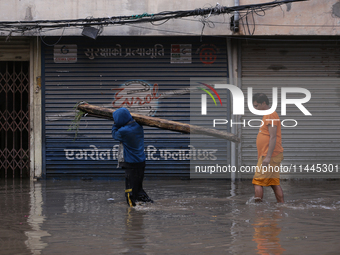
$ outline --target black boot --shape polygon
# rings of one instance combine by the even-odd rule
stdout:
[[[148,196],[146,192],[142,189],[138,194],[138,196],[137,200],[143,202],[149,202],[153,203],[153,200]]]
[[[133,198],[132,193],[132,189],[125,189],[125,195],[127,203],[130,207],[132,207],[136,206],[135,200]]]
[[[138,197],[138,178],[137,171],[134,169],[127,169],[129,168],[125,169],[125,195],[127,203],[130,207],[132,207],[136,206],[136,202]]]
[[[145,202],[149,202],[153,203],[153,201],[147,194],[144,190],[143,187],[144,174],[145,168],[143,168],[138,170],[138,192],[137,201]]]

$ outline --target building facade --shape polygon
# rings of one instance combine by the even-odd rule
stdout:
[[[265,91],[272,100],[274,84],[281,92],[283,87],[302,87],[311,91],[312,99],[304,105],[313,115],[306,116],[295,106],[288,107],[285,116],[280,115],[281,106],[276,109],[287,127],[283,127],[283,145],[285,149],[285,165],[300,165],[324,163],[336,165],[339,136],[337,131],[338,121],[338,94],[340,58],[339,38],[340,4],[337,0],[319,1],[315,0],[289,3],[273,8],[262,8],[263,13],[245,12],[251,7],[237,13],[197,16],[153,22],[130,24],[114,24],[118,16],[150,15],[164,11],[194,10],[200,8],[220,8],[214,3],[207,5],[205,1],[186,2],[144,1],[136,3],[129,1],[51,1],[26,1],[19,4],[1,3],[2,21],[74,20],[95,17],[112,18],[112,25],[92,25],[99,33],[95,40],[81,35],[88,23],[80,22],[78,26],[26,31],[21,33],[4,26],[0,29],[1,99],[1,178],[28,176],[35,178],[58,176],[108,177],[123,175],[116,167],[116,144],[110,136],[111,122],[84,116],[75,140],[75,131],[69,131],[75,113],[74,106],[81,101],[103,106],[136,106],[142,114],[188,123],[190,116],[190,94],[185,92],[190,86],[190,78],[214,79],[223,77],[242,90],[246,97],[249,86],[255,91]],[[188,135],[145,127],[146,138],[147,174],[155,176],[188,176],[190,161],[193,152]],[[230,116],[234,121],[241,124],[228,127],[228,131],[238,135],[242,142],[238,144],[228,142],[225,153],[231,165],[240,166],[253,165],[256,160],[255,140],[257,129],[250,126],[248,121],[256,119],[247,109],[244,116]],[[264,1],[221,1],[220,6],[255,5]],[[232,100],[228,100],[226,111],[232,112]]]

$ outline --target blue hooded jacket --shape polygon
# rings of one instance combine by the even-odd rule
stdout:
[[[124,147],[124,162],[131,163],[139,163],[145,161],[144,144],[144,134],[143,127],[134,121],[128,109],[124,108],[119,108],[112,114],[114,122],[112,129],[112,137],[117,140],[122,142]]]

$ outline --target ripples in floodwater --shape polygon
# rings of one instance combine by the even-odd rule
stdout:
[[[224,180],[148,180],[144,182],[145,189],[156,203],[139,205],[134,208],[127,207],[124,196],[124,181],[70,181],[62,180],[33,182],[25,181],[0,181],[0,254],[220,254],[340,254],[340,180],[291,180],[282,182],[286,203],[277,205],[271,188],[265,188],[264,203],[255,203],[253,197],[253,188],[250,180],[232,182]]]

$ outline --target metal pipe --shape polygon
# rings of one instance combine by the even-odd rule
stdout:
[[[234,32],[238,32],[239,30],[239,13],[237,10],[234,15]],[[239,0],[235,0],[234,3],[234,5],[235,7],[240,5],[240,4]]]
[[[239,39],[237,42],[237,85],[242,91],[242,51],[241,42]],[[238,158],[237,163],[238,161],[238,167],[240,167],[242,163],[242,139],[241,141],[242,133],[242,129],[240,125],[238,125],[237,130],[237,135],[241,142],[238,145],[238,150],[237,148],[238,154]],[[240,122],[241,120],[241,116],[237,116],[237,121]],[[239,176],[240,179],[243,176]]]
[[[234,80],[233,69],[234,71],[233,64],[232,50],[231,39],[229,38],[227,38],[227,48],[228,66],[229,79],[228,83],[230,84],[234,84]],[[231,143],[231,155],[230,153],[231,159],[231,166],[235,166],[236,162],[236,147],[234,143]],[[232,182],[234,182],[236,178],[236,173],[232,172],[231,174],[231,178]],[[236,133],[236,129],[235,126],[236,125],[232,126],[231,133]],[[232,116],[234,122],[235,121],[234,118],[236,117]],[[232,101],[231,104],[229,105],[232,105]]]
[[[234,17],[234,21],[235,23],[239,21],[239,12],[236,11]],[[240,5],[240,4],[239,0],[235,0],[234,3],[234,5],[235,7]]]

